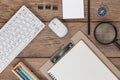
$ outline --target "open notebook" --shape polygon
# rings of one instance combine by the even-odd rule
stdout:
[[[94,53],[84,42],[85,41],[80,40],[67,54],[52,67],[48,72],[48,73],[53,79],[54,80],[119,80],[104,64]]]

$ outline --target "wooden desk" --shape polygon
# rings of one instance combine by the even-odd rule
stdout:
[[[46,24],[46,28],[27,46],[21,53],[0,75],[0,80],[19,80],[11,71],[12,68],[20,61],[21,61],[25,62],[38,77],[44,80],[46,80],[41,74],[39,71],[39,69],[55,52],[65,43],[78,31],[80,30],[86,34],[87,36],[87,0],[85,0],[85,19],[81,20],[62,20],[62,4],[61,0],[11,0],[0,0],[0,27],[2,27],[14,14],[22,5],[25,5],[36,15]],[[88,36],[91,41],[101,50],[106,57],[108,57],[117,68],[120,69],[120,49],[119,51],[113,44],[107,45],[102,45],[97,42],[94,38],[93,33],[95,27],[99,22],[100,21],[114,21],[112,22],[116,25],[118,32],[118,39],[120,39],[120,0],[91,0],[91,36]],[[47,25],[49,22],[53,17],[57,17],[61,19],[68,28],[69,30],[69,32],[67,36],[61,39],[60,39],[49,29]],[[96,15],[96,11],[97,9],[102,3],[108,7],[108,15],[104,18],[100,18]],[[46,9],[40,10],[37,8],[38,4],[52,4],[50,5],[56,4],[59,6],[58,10],[44,10]]]

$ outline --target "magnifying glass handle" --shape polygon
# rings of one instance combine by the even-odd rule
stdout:
[[[114,45],[118,48],[120,49],[120,44],[118,42],[114,42]]]

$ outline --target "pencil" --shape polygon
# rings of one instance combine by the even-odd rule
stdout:
[[[30,74],[23,68],[22,67],[22,66],[17,67],[30,79],[34,80]]]
[[[25,80],[30,80],[21,70],[17,69],[16,68],[17,73]]]
[[[90,30],[91,32],[90,27],[90,0],[88,0],[88,35],[90,35]]]

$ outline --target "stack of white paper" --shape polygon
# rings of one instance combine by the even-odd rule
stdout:
[[[63,19],[75,19],[84,18],[84,1],[82,0],[62,0],[63,8]]]

